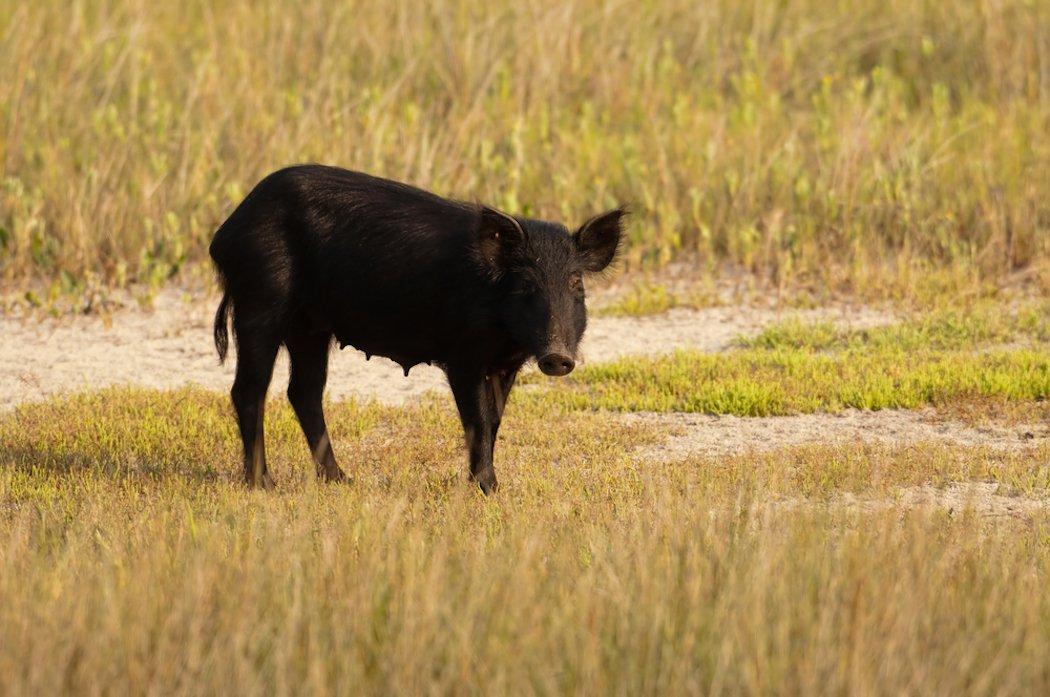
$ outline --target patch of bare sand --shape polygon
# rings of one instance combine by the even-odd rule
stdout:
[[[155,388],[173,388],[190,384],[220,391],[228,390],[232,382],[234,359],[219,367],[211,338],[212,317],[218,300],[203,294],[191,295],[174,288],[160,292],[151,309],[126,308],[107,317],[75,315],[53,318],[0,317],[0,410],[66,392],[117,385],[133,385]],[[652,317],[594,317],[582,347],[583,358],[598,362],[630,354],[658,354],[681,348],[716,351],[725,349],[736,335],[757,333],[767,323],[790,316],[834,321],[849,326],[870,326],[891,321],[892,317],[872,310],[833,309],[780,312],[743,306],[675,311]],[[399,366],[379,357],[366,362],[362,353],[349,349],[332,351],[327,396],[336,400],[354,396],[398,405],[444,385],[444,375],[439,369],[423,365],[415,367],[407,379]],[[287,382],[287,358],[280,356],[271,389],[279,392]]]
[[[582,348],[584,360],[603,361],[626,355],[651,355],[670,352],[682,347],[711,352],[726,350],[736,337],[754,335],[770,324],[792,318],[807,322],[828,321],[844,328],[861,329],[888,324],[895,319],[890,313],[874,309],[833,306],[829,308],[777,310],[747,306],[721,306],[694,310],[679,308],[657,315],[633,317],[599,317],[591,320]]]
[[[131,385],[161,389],[192,385],[225,392],[231,387],[236,360],[233,350],[225,365],[220,367],[210,333],[216,304],[213,299],[187,298],[177,291],[163,291],[150,309],[123,309],[109,317],[71,316],[43,320],[0,318],[0,409],[10,408],[22,402],[41,400],[56,394],[115,385]],[[387,403],[399,403],[445,384],[442,372],[434,367],[416,366],[407,379],[398,365],[378,357],[366,362],[364,355],[349,348],[340,352],[336,347],[331,356],[327,395],[334,400],[350,397],[375,398]],[[271,385],[271,393],[283,391],[288,379],[287,355],[281,352]]]
[[[971,511],[984,517],[1027,517],[1033,514],[1050,511],[1050,498],[1025,496],[994,482],[965,482],[951,484],[945,487],[922,486],[902,488],[891,498],[868,498],[843,495],[836,503],[842,506],[852,507],[864,512],[875,512],[899,507],[912,508],[937,508],[955,512]]]
[[[844,493],[824,501],[795,498],[769,502],[769,508],[779,511],[805,510],[818,508],[867,514],[894,511],[904,512],[917,509],[942,510],[952,514],[972,513],[984,518],[1012,518],[1026,520],[1050,514],[1050,497],[1025,495],[994,482],[955,482],[943,487],[926,485],[900,488],[888,496],[873,497]]]
[[[677,413],[627,413],[619,417],[627,421],[653,423],[669,428],[672,434],[660,444],[645,447],[640,453],[642,457],[661,462],[679,461],[693,455],[718,457],[751,451],[760,451],[807,444],[829,444],[854,441],[863,441],[896,444],[932,442],[961,446],[979,446],[997,448],[1021,448],[1031,446],[1050,438],[1050,423],[1000,425],[990,424],[975,426],[939,416],[931,407],[917,410],[886,410],[874,411],[852,410],[831,414],[824,413],[774,417],[746,417]]]

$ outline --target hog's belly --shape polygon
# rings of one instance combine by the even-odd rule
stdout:
[[[422,327],[399,323],[392,326],[385,326],[362,319],[353,322],[337,324],[334,333],[341,349],[349,347],[363,352],[367,359],[377,355],[389,359],[401,365],[407,376],[409,370],[416,365],[425,363],[440,362],[436,342],[422,331]]]

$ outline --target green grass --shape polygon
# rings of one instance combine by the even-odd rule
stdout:
[[[768,416],[859,408],[863,409],[912,408],[949,401],[956,398],[991,397],[1013,400],[1043,400],[1050,397],[1050,353],[1043,347],[1031,350],[993,350],[981,353],[942,351],[911,353],[891,348],[849,351],[825,355],[790,349],[734,351],[723,355],[682,350],[671,355],[650,359],[631,357],[604,364],[585,367],[564,380],[564,388],[552,390],[552,399],[568,407],[631,411],[671,411],[752,416]],[[532,375],[532,382],[543,379]]]
[[[1022,518],[980,518],[967,510],[908,509],[891,503],[899,487],[992,479],[1028,497],[1045,498],[1049,463],[1045,445],[1014,454],[919,444],[898,448],[851,444],[655,465],[630,454],[662,436],[660,431],[515,395],[501,434],[497,463],[504,489],[486,500],[466,480],[459,425],[448,399],[401,410],[351,402],[329,405],[336,450],[353,484],[316,486],[305,446],[286,405],[270,407],[269,449],[279,487],[275,493],[248,492],[237,484],[238,444],[226,398],[198,391],[113,390],[26,406],[0,418],[0,691],[9,694],[127,692],[444,694],[599,693],[1042,693],[1048,689],[1050,520],[1045,508]],[[824,504],[845,493],[889,498],[885,512]],[[776,502],[801,497],[803,506],[787,509]]]
[[[572,409],[602,409],[620,411],[696,412],[745,416],[771,416],[858,408],[865,409],[910,408],[959,402],[995,404],[1040,401],[1050,399],[1050,304],[1028,300],[1013,307],[989,302],[917,314],[901,322],[864,329],[843,328],[828,322],[807,323],[796,319],[771,325],[755,336],[736,339],[737,348],[717,355],[688,349],[655,358],[631,356],[604,364],[588,365],[556,383],[532,373],[523,382],[551,387],[539,397]]]
[[[109,285],[158,284],[198,268],[212,232],[254,183],[277,166],[310,159],[357,168],[519,212],[578,223],[597,210],[632,203],[625,259],[630,268],[653,268],[675,257],[693,259],[705,272],[727,261],[773,282],[872,293],[905,294],[935,278],[950,277],[954,286],[1007,281],[1019,270],[1047,268],[1050,137],[1048,18],[1040,1],[1007,0],[990,9],[985,2],[917,3],[904,0],[791,0],[776,4],[674,0],[610,5],[587,0],[473,3],[457,0],[348,5],[334,0],[240,2],[193,0],[153,7],[131,0],[1,0],[0,13],[0,280],[5,290],[44,304],[63,294],[92,294]]]
[[[795,319],[768,326],[755,337],[739,337],[735,343],[740,347],[758,349],[804,349],[808,351],[823,351],[849,349],[897,349],[903,351],[932,349],[937,350],[972,349],[983,345],[1002,344],[1019,341],[1050,342],[1050,302],[1026,302],[1013,310],[1000,303],[982,303],[970,308],[941,309],[921,314],[903,322],[859,330],[839,327],[828,322],[810,323]]]

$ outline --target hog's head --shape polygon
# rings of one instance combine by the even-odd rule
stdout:
[[[503,323],[510,335],[536,359],[541,370],[551,376],[567,376],[575,367],[578,347],[587,324],[585,300],[585,277],[605,270],[615,258],[621,240],[624,209],[616,209],[591,218],[572,233],[562,224],[512,217],[490,208],[482,208],[478,232],[478,253],[499,289]]]

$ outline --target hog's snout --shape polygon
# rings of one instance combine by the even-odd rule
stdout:
[[[563,376],[569,374],[575,368],[575,361],[570,357],[561,353],[554,352],[546,355],[539,359],[538,364],[543,373],[550,376]]]

